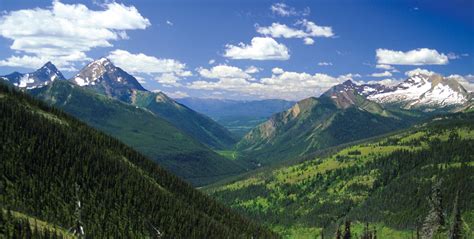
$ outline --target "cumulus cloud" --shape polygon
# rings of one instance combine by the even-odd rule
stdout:
[[[369,76],[376,77],[391,77],[392,75],[392,73],[388,71],[384,71],[384,72],[377,73],[373,73]]]
[[[309,15],[310,11],[310,9],[308,8],[306,8],[302,11],[298,11],[295,9],[289,6],[284,3],[275,3],[271,5],[270,9],[272,12],[274,14],[285,17],[292,16],[305,16]]]
[[[174,25],[173,22],[172,22],[168,20],[166,20],[166,24],[170,26],[173,26]]]
[[[212,65],[216,62],[215,59],[210,59],[208,62],[209,65]]]
[[[260,72],[262,69],[255,66],[250,66],[246,68],[245,72],[249,74],[254,74]]]
[[[109,53],[107,57],[109,59],[116,65],[124,69],[125,71],[133,73],[143,73],[147,74],[160,73],[172,73],[179,76],[190,76],[193,74],[191,72],[186,70],[186,66],[185,64],[173,59],[165,59],[157,58],[153,56],[149,56],[142,53],[134,54],[124,50],[118,49]]]
[[[405,75],[409,77],[419,74],[429,75],[430,76],[434,74],[436,74],[436,72],[430,71],[426,69],[417,68],[406,72],[405,71]]]
[[[269,37],[254,37],[249,44],[240,43],[237,45],[226,44],[226,51],[224,56],[233,59],[241,59],[264,60],[288,60],[290,57],[288,48],[283,44],[276,42],[273,38]]]
[[[390,65],[382,64],[377,64],[376,67],[377,69],[390,70],[393,72],[396,72],[397,70],[396,68]]]
[[[307,37],[303,39],[304,44],[307,45],[313,45],[315,41],[311,38]]]
[[[167,95],[172,98],[177,99],[182,98],[189,97],[189,96],[186,92],[180,91],[177,91],[173,92],[163,92]]]
[[[458,75],[451,75],[446,78],[451,78],[457,80],[466,90],[470,92],[474,92],[474,75],[470,74],[464,76]]]
[[[200,75],[201,76],[205,78],[212,79],[250,79],[252,76],[247,72],[237,67],[225,65],[219,65],[211,68],[212,69],[198,68],[197,70]]]
[[[213,78],[213,80],[201,80],[192,82],[187,85],[188,88],[194,89],[214,91],[222,91],[236,93],[243,95],[261,98],[282,98],[292,100],[297,100],[313,96],[318,96],[332,86],[341,83],[345,80],[360,76],[357,74],[348,74],[335,77],[325,74],[319,73],[311,74],[303,72],[294,72],[286,71],[280,68],[273,68],[271,77],[251,80],[251,78],[238,77],[234,78],[224,77],[226,78]]]
[[[377,49],[376,51],[377,63],[387,65],[444,65],[449,63],[448,56],[433,49],[423,48],[412,50],[406,52],[389,50],[387,49]]]
[[[128,38],[126,30],[144,29],[151,25],[149,20],[143,17],[134,6],[126,6],[119,3],[111,2],[103,5],[104,9],[97,11],[91,10],[82,4],[64,4],[58,1],[53,1],[51,8],[44,9],[40,8],[26,9],[8,12],[0,17],[0,35],[13,41],[10,48],[20,54],[25,54],[20,56],[12,56],[0,61],[0,65],[7,66],[20,66],[37,69],[39,60],[45,62],[49,60],[55,62],[60,69],[73,69],[76,62],[89,61],[86,52],[97,47],[113,47],[112,41]]]
[[[181,83],[179,83],[180,79],[179,77],[172,73],[164,73],[160,75],[155,77],[154,79],[163,86],[166,87],[176,87],[181,86]]]
[[[387,86],[394,86],[399,84],[404,80],[400,79],[386,78],[387,79],[380,80],[376,80],[367,82],[367,83],[372,84],[379,84]]]
[[[325,26],[319,26],[312,22],[305,19],[297,22],[296,25],[301,26],[301,29],[293,28],[281,23],[272,23],[272,26],[262,27],[257,25],[256,30],[259,33],[265,36],[270,36],[274,38],[303,38],[305,45],[311,45],[315,43],[312,37],[330,37],[334,36],[334,34],[331,27]]]
[[[302,20],[297,22],[298,25],[302,25],[305,29],[306,27],[306,32],[310,35],[308,36],[319,37],[330,37],[334,36],[334,34],[332,30],[332,27],[326,26],[320,26],[315,24],[314,22],[304,19]]]
[[[136,74],[145,74],[153,76],[155,81],[166,87],[179,86],[181,85],[179,81],[184,77],[192,76],[191,71],[186,70],[186,65],[177,60],[171,59],[163,59],[152,56],[149,56],[142,53],[134,54],[124,50],[118,49],[109,53],[107,57],[110,60],[117,66],[130,73]]]

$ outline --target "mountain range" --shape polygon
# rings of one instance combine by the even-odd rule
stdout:
[[[226,129],[215,122],[208,117],[198,113],[176,102],[162,93],[155,93],[144,90],[135,78],[112,64],[109,60],[102,58],[87,65],[71,80],[65,80],[61,73],[49,62],[33,73],[23,74],[33,79],[31,84],[24,87],[20,84],[15,84],[14,74],[3,76],[3,80],[25,90],[39,99],[64,110],[92,126],[114,136],[148,156],[172,172],[196,185],[206,184],[230,175],[234,175],[244,171],[244,167],[219,155],[207,147],[225,148],[235,142],[230,133]],[[84,77],[84,82],[79,81],[79,77]]]
[[[428,112],[452,111],[450,112],[460,111],[471,105],[473,101],[473,94],[468,92],[457,80],[451,77],[443,77],[437,74],[428,74],[418,73],[411,76],[404,81],[394,86],[389,87],[379,84],[365,84],[353,86],[357,93],[364,96],[368,99],[386,106],[391,106],[400,107],[404,109],[409,109],[420,110]]]
[[[187,97],[183,98],[175,99],[180,103],[196,111],[204,114],[210,117],[228,129],[235,135],[240,138],[256,126],[265,121],[273,114],[284,111],[293,106],[295,102],[291,101],[276,99],[245,101],[224,99],[204,98]]]
[[[369,230],[379,238],[389,239],[412,238],[422,235],[433,227],[440,227],[433,238],[447,238],[456,217],[461,224],[459,230],[463,231],[464,238],[471,238],[473,234],[474,190],[472,183],[474,179],[474,115],[473,112],[436,116],[405,130],[353,143],[330,148],[307,155],[303,158],[294,158],[276,166],[268,167],[206,187],[205,190],[222,202],[255,220],[263,222],[286,238],[334,238],[337,228],[343,228],[346,222],[351,222],[353,237],[358,238]],[[436,209],[444,220],[439,223],[430,221]],[[433,200],[440,202],[437,207],[433,209]]]
[[[254,165],[271,164],[311,153],[317,150],[386,133],[407,127],[425,118],[431,113],[453,112],[465,110],[472,107],[472,94],[467,92],[457,81],[437,75],[428,75],[418,74],[413,76],[396,86],[390,87],[378,84],[357,84],[350,80],[338,85],[334,86],[317,98],[312,97],[299,101],[291,108],[286,111],[273,115],[269,120],[259,125],[243,137],[236,146],[239,157],[244,160],[250,160]]]

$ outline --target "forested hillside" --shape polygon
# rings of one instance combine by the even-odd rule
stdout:
[[[252,162],[257,165],[270,165],[293,158],[306,155],[318,150],[387,133],[396,130],[407,127],[418,118],[403,113],[388,111],[378,104],[368,100],[362,96],[354,89],[355,85],[352,81],[347,81],[342,84],[335,86],[318,98],[312,97],[299,101],[291,108],[286,111],[273,115],[269,120],[259,125],[243,137],[235,147],[240,159]]]
[[[456,224],[467,238],[472,238],[474,222],[474,155],[474,114],[466,113],[436,118],[429,123],[392,136],[366,142],[344,148],[334,153],[322,154],[291,165],[263,171],[229,183],[208,188],[208,192],[219,200],[257,220],[266,222],[271,227],[289,237],[302,238],[312,238],[324,231],[325,235],[333,238],[337,225],[342,226],[347,221],[352,221],[353,235],[363,236],[365,224],[369,223],[370,231],[376,230],[378,238],[410,238],[416,234],[431,233],[445,238]]]
[[[175,174],[198,186],[219,180],[223,177],[240,173],[244,169],[235,163],[220,156],[184,132],[178,129],[164,119],[145,109],[127,104],[123,102],[94,92],[88,89],[80,87],[68,81],[55,81],[45,87],[30,90],[29,93],[50,104],[63,110],[93,127],[113,136],[147,156]]]
[[[123,237],[132,238],[159,237],[159,233],[164,238],[270,238],[277,237],[274,233],[235,213],[161,168],[153,162],[117,140],[91,128],[58,110],[47,107],[42,103],[2,85],[0,85],[0,111],[2,116],[0,122],[0,174],[1,234],[8,239],[36,228],[45,229],[56,228],[55,232],[67,237],[74,228],[83,228],[87,238],[114,238]]]

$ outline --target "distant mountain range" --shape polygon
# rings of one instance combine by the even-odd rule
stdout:
[[[295,102],[277,99],[261,100],[245,101],[221,99],[187,97],[183,98],[177,99],[178,102],[196,111],[209,116],[228,129],[237,136],[241,137],[259,124],[267,120],[272,115],[286,110],[293,106]]]
[[[433,218],[433,200],[439,200],[441,209],[437,209],[445,219],[442,223],[442,228],[434,238],[448,238],[454,215],[453,206],[459,205],[458,221],[462,223],[463,238],[472,238],[474,221],[474,188],[472,184],[474,177],[474,113],[470,112],[452,114],[427,120],[411,128],[388,135],[330,148],[306,155],[302,158],[294,158],[279,165],[263,168],[235,179],[209,186],[206,190],[214,197],[257,221],[261,221],[288,238],[323,238],[334,238],[336,228],[344,226],[345,221],[351,221],[354,234],[362,235],[364,226],[368,225],[377,238],[414,238],[432,225],[428,218]]]
[[[60,71],[51,62],[47,62],[44,66],[37,70],[31,73],[23,74],[18,72],[14,72],[8,75],[2,76],[0,78],[15,86],[20,88],[31,89],[42,87],[56,80],[66,80]]]
[[[430,75],[416,74],[398,85],[390,87],[379,84],[357,84],[350,80],[331,88],[318,98],[311,97],[298,102],[288,110],[274,115],[267,121],[261,124],[244,136],[241,141],[237,144],[236,149],[241,158],[252,161],[258,165],[269,164],[307,154],[316,150],[348,142],[386,133],[409,126],[421,119],[429,113],[457,112],[472,108],[473,102],[472,93],[467,92],[456,80],[436,75]]]
[[[18,87],[25,89],[34,96],[71,114],[92,126],[118,138],[158,162],[163,166],[171,171],[196,185],[206,184],[224,177],[241,173],[245,169],[236,163],[223,157],[208,149],[205,145],[219,149],[230,147],[235,141],[229,131],[208,117],[198,113],[176,102],[162,93],[147,92],[134,77],[114,65],[108,59],[103,58],[89,64],[70,80],[66,80],[53,64],[48,63],[38,70],[32,73],[24,74],[23,78],[29,77],[26,85],[16,77],[19,73],[2,76],[3,80]]]
[[[347,86],[353,88],[359,94],[364,96],[368,99],[386,106],[391,106],[400,107],[404,109],[408,109],[421,110],[426,112],[459,111],[464,109],[472,105],[473,93],[470,93],[455,79],[435,74],[430,75],[418,73],[408,78],[396,86],[390,87],[378,84],[371,84],[355,85]]]

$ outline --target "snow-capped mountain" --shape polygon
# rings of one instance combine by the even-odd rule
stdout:
[[[20,88],[32,89],[44,86],[56,80],[65,80],[65,79],[61,72],[57,69],[55,65],[50,62],[48,62],[39,69],[33,72],[24,74],[16,72],[14,72],[8,75],[2,76],[0,78]]]
[[[410,77],[398,85],[391,87],[378,84],[357,84],[350,80],[348,80],[341,84],[335,86],[328,90],[324,95],[329,96],[345,105],[349,105],[353,103],[353,97],[349,97],[352,92],[356,93],[365,97],[370,100],[385,106],[389,105],[396,106],[406,109],[418,109],[426,111],[432,111],[440,109],[462,109],[472,104],[472,93],[469,93],[455,78],[445,77],[435,74],[430,75],[422,74],[417,74]]]
[[[417,74],[410,77],[398,85],[391,88],[386,88],[381,91],[374,91],[366,95],[368,99],[383,104],[394,104],[406,109],[422,109],[426,111],[431,111],[441,108],[456,107],[465,105],[469,103],[472,97],[470,93],[458,82],[452,78],[445,78],[436,74],[429,75],[421,74]]]
[[[71,80],[80,86],[93,89],[103,94],[121,99],[125,99],[131,96],[132,92],[136,90],[145,91],[145,90],[140,84],[137,79],[120,68],[115,66],[111,61],[106,58],[101,58],[90,63],[86,66],[75,76]]]

